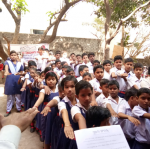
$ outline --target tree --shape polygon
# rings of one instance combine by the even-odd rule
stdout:
[[[13,44],[17,44],[19,37],[20,30],[21,20],[21,16],[25,14],[27,14],[25,13],[30,11],[27,8],[28,5],[27,4],[25,0],[12,0],[12,3],[11,0],[8,4],[7,0],[2,0],[3,3],[9,12],[13,19],[15,23],[16,27],[15,26],[15,31],[13,37],[13,38],[10,42],[2,33],[2,37],[6,40],[8,46],[8,56],[10,52],[10,43]],[[2,57],[5,61],[6,58],[6,56],[7,54],[5,53],[3,48],[0,48],[0,50],[3,54],[4,53]],[[2,41],[0,41],[1,45],[2,43]]]
[[[111,41],[117,34],[119,30],[122,25],[127,26],[137,27],[138,25],[135,15],[136,12],[143,9],[144,13],[147,7],[147,5],[150,4],[150,1],[146,0],[108,0],[87,0],[93,3],[100,8],[95,13],[98,18],[103,17],[105,17],[106,18],[104,27],[105,29],[105,59],[108,59],[109,57],[109,46]],[[110,28],[114,28],[117,30],[110,36],[109,32]],[[149,13],[145,13],[148,15],[145,15],[145,21],[149,20],[150,16]],[[142,17],[144,18],[143,14]],[[146,8],[144,8],[145,6]]]
[[[66,21],[65,16],[66,18],[66,12],[72,7],[76,4],[84,0],[63,0],[63,5],[62,7],[59,11],[53,12],[50,11],[48,12],[47,13],[50,18],[49,25],[44,32],[40,39],[39,43],[50,43],[54,41],[56,37],[59,24],[61,23],[59,22]],[[50,29],[52,29],[53,26],[53,30],[52,34],[47,40],[45,39],[47,34]]]

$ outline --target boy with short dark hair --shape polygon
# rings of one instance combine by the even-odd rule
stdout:
[[[122,61],[122,56],[120,55],[118,55],[114,57],[114,67],[110,69],[112,70],[110,70],[111,78],[112,78],[117,80],[120,86],[120,90],[118,94],[121,98],[124,98],[124,96],[126,89],[126,81],[125,83],[126,79],[126,78],[128,75],[129,74],[125,73],[125,71],[122,67],[123,62]]]
[[[79,67],[79,71],[80,77],[77,78],[77,80],[78,82],[82,80],[82,77],[84,73],[89,72],[89,70],[88,66],[84,65],[82,65]]]
[[[96,60],[94,60],[93,64],[93,68],[94,67],[98,65],[100,65],[100,61]]]
[[[108,86],[109,80],[107,79],[102,79],[100,82],[100,88],[102,91],[102,92],[96,99],[97,104],[98,102],[98,106],[103,106],[103,103],[104,99],[108,98],[109,94],[109,90]]]
[[[76,54],[77,62],[74,67],[75,76],[78,77],[80,76],[79,72],[79,68],[82,64],[82,56],[78,54],[77,56]]]
[[[106,60],[103,62],[104,72],[104,78],[110,80],[111,78],[110,69],[112,68],[112,64],[110,60]]]
[[[95,93],[96,98],[97,97],[101,94],[102,90],[100,88],[100,82],[103,77],[104,73],[104,69],[103,66],[99,65],[98,65],[96,66],[95,66],[93,70],[94,72],[95,78],[89,82],[91,83],[91,84],[94,89]]]
[[[137,126],[135,126],[135,141],[133,145],[132,149],[149,149],[150,147],[150,120],[149,122],[150,118],[150,109],[149,105],[150,101],[150,89],[146,88],[140,88],[138,91],[137,95],[138,97],[137,102],[138,100],[138,106],[135,106],[132,111],[133,115],[137,118],[138,118],[141,124]],[[139,68],[138,66],[137,68]]]
[[[68,67],[66,71],[66,76],[71,75],[75,77],[75,74],[73,69]]]
[[[57,67],[54,68],[54,72],[56,72],[59,76],[60,77],[62,73],[61,64],[61,62],[58,58],[55,62],[55,66]]]
[[[140,87],[141,89],[140,83],[142,82],[143,78],[142,77],[143,69],[143,65],[140,63],[136,63],[134,66],[135,80],[134,79],[135,82],[139,89]]]
[[[89,72],[92,73],[93,73],[93,65],[95,58],[95,54],[92,52],[91,51],[88,55],[89,63],[88,64],[89,68]]]
[[[61,52],[60,51],[56,51],[55,54],[55,56],[56,60],[60,59],[61,55]]]

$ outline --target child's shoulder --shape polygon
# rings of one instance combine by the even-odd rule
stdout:
[[[132,111],[134,115],[139,117],[145,115],[143,114],[147,113],[147,111],[143,109],[143,108],[138,105],[139,106],[135,106]],[[149,107],[148,113],[150,113],[150,109]]]

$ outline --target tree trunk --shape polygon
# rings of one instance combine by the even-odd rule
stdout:
[[[15,32],[13,36],[13,40],[12,38],[11,44],[17,44],[18,42],[20,30],[20,22],[17,24],[16,25]]]
[[[0,55],[4,61],[7,60],[8,55],[5,53],[3,47],[1,39],[0,40]]]

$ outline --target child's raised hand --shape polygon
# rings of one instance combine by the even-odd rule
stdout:
[[[129,116],[128,115],[128,120],[132,122],[135,126],[137,126],[141,124],[140,121],[133,117]]]
[[[90,105],[93,106],[98,106],[97,102],[96,101],[92,101]]]
[[[48,112],[51,112],[51,110],[49,106],[46,106],[41,113],[42,114],[45,116],[47,116]]]
[[[20,91],[22,91],[22,92],[26,90],[25,88],[21,88]]]
[[[70,126],[72,125],[66,125],[68,126],[64,126],[64,131],[66,138],[68,138],[72,140],[73,138],[74,140],[74,132],[72,127]]]
[[[120,77],[124,78],[128,76],[128,74],[126,73],[124,73],[120,75],[122,76]]]
[[[50,95],[51,91],[49,87],[47,86],[45,86],[44,89],[45,89],[45,93],[46,95]]]
[[[114,117],[118,117],[119,118],[118,114],[113,110],[110,110],[111,116]]]

